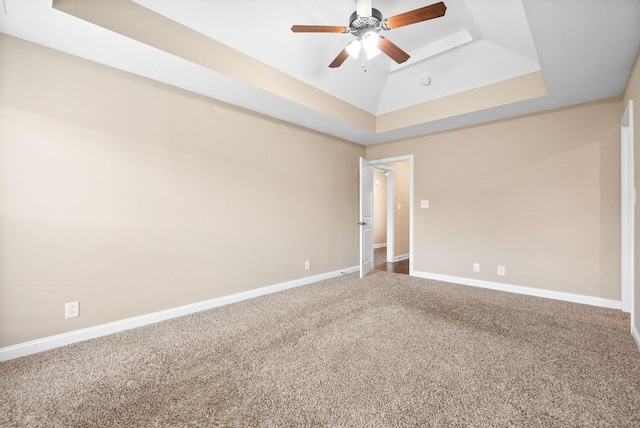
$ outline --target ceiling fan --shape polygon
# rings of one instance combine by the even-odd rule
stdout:
[[[348,27],[338,26],[295,25],[290,28],[294,32],[345,33],[350,33],[357,38],[344,48],[328,67],[338,68],[350,56],[357,57],[360,51],[363,50],[363,62],[366,57],[371,58],[381,51],[399,64],[408,60],[410,56],[403,50],[386,38],[378,35],[381,30],[389,30],[432,19],[444,16],[447,9],[443,1],[384,19],[382,13],[371,6],[371,0],[355,0],[356,10],[351,16]]]

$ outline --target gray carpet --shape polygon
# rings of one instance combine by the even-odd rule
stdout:
[[[640,354],[629,334],[629,317],[619,311],[479,289],[375,271],[363,280],[349,275],[38,354],[0,364],[0,426],[76,426],[80,427],[135,426],[372,426],[583,426],[640,427]]]

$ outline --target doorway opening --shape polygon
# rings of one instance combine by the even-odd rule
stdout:
[[[407,156],[375,160],[370,162],[374,168],[373,199],[373,223],[374,269],[404,274],[411,274],[413,265],[411,257],[412,247],[412,228],[413,212],[412,196],[413,156]]]
[[[408,191],[408,161],[402,164],[394,163],[374,166],[373,187],[373,233],[374,255],[374,269],[403,274],[409,274],[408,233],[408,228],[400,226],[408,224],[408,205],[407,201]],[[401,254],[396,254],[396,248],[398,248]]]

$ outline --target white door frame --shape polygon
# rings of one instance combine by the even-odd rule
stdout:
[[[395,188],[395,173],[394,169],[385,165],[378,164],[374,164],[374,169],[384,171],[386,175],[387,182],[386,201],[386,212],[387,216],[386,233],[387,238],[386,241],[386,262],[395,262],[395,212],[394,208]],[[374,216],[374,226],[376,220]]]
[[[413,277],[414,271],[414,259],[413,255],[414,251],[413,245],[414,215],[413,216],[414,208],[414,155],[405,155],[402,156],[380,159],[369,161],[374,167],[384,166],[384,164],[409,161],[409,243],[410,247],[409,252],[409,275]],[[394,211],[394,206],[393,199],[391,199],[391,211]],[[387,204],[388,210],[389,208],[389,204]]]
[[[633,125],[633,101],[629,100],[621,122],[621,302],[622,310],[631,313],[631,325],[634,326],[634,229],[635,194],[634,183],[634,167],[633,138],[634,134]]]

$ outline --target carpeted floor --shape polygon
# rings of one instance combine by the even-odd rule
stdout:
[[[0,426],[27,426],[129,427],[136,426],[347,426],[351,427],[420,426],[586,426],[640,427],[640,354],[629,334],[629,317],[619,311],[467,287],[375,271],[363,280],[349,275],[38,354],[0,364]]]

